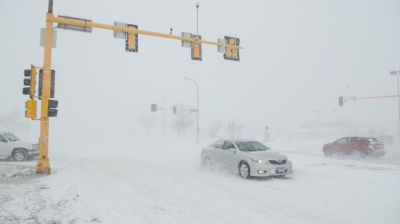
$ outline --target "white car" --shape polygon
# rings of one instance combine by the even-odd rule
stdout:
[[[257,141],[249,140],[218,140],[209,146],[203,149],[201,155],[202,162],[205,167],[211,167],[218,166],[232,170],[237,171],[241,177],[246,178],[253,176],[263,177],[264,176],[283,176],[292,173],[292,162],[284,155],[280,153],[274,152],[269,148]]]
[[[21,161],[33,159],[39,155],[38,149],[38,145],[22,142],[18,137],[13,134],[9,132],[0,132],[0,158],[12,159],[17,161]]]

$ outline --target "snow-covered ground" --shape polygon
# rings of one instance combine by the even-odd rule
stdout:
[[[34,175],[35,162],[0,162],[0,223],[116,223],[174,223],[224,224],[245,223],[281,223],[286,224],[303,223],[352,224],[357,223],[400,224],[400,157],[395,148],[389,150],[388,154],[383,158],[362,160],[358,159],[324,157],[321,152],[322,141],[298,140],[277,140],[270,144],[274,150],[285,153],[294,163],[294,172],[290,177],[282,178],[241,179],[236,174],[224,171],[206,171],[201,168],[199,159],[201,147],[186,141],[140,140],[117,139],[113,141],[104,139],[95,141],[88,139],[73,140],[70,138],[51,144],[51,155],[52,175]]]

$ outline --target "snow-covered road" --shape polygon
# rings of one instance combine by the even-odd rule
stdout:
[[[295,143],[280,142],[273,144],[273,150],[287,154],[294,163],[294,174],[287,178],[268,178],[244,180],[232,173],[224,171],[206,171],[201,169],[199,160],[200,150],[198,146],[183,142],[147,141],[123,141],[102,143],[58,142],[51,155],[52,175],[37,176],[32,173],[36,162],[0,162],[0,223],[169,223],[216,223],[263,223],[302,223],[307,224],[314,223],[359,224],[374,223],[400,223],[400,166],[397,159],[387,160],[395,162],[388,164],[381,160],[370,160],[364,161],[339,158],[327,158],[321,155],[320,144],[315,142]]]

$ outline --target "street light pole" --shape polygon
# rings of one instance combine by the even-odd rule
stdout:
[[[392,75],[396,75],[397,77],[397,95],[400,96],[400,82],[399,78],[400,74],[400,70],[396,71],[393,71],[389,73]],[[398,126],[398,140],[400,144],[400,97],[398,97],[398,111],[399,115]]]
[[[197,2],[196,5],[197,16],[196,19],[196,34],[198,37],[198,27],[199,13],[199,2]]]
[[[183,79],[191,81],[195,84],[196,88],[196,94],[197,92],[196,96],[197,102],[196,108],[197,118],[196,127],[197,125],[196,136],[196,142],[198,145],[199,141],[199,134],[200,130],[199,125],[199,88],[198,83],[194,80],[190,78],[186,77]]]

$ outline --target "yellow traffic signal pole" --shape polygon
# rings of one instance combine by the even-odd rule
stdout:
[[[49,5],[48,12],[46,16],[46,23],[44,47],[44,58],[42,83],[41,110],[40,127],[39,150],[40,148],[39,155],[37,166],[36,173],[46,173],[50,174],[50,165],[48,155],[49,131],[48,103],[50,95],[50,82],[52,55],[52,47],[53,21],[51,20],[53,17],[52,11],[53,5],[53,1],[49,0]]]
[[[200,44],[212,45],[226,48],[226,53],[224,56],[225,59],[239,61],[239,49],[241,49],[237,40],[233,41],[228,36],[226,42],[216,42],[204,40],[201,40],[197,35],[193,38],[162,33],[136,29],[135,27],[128,26],[128,27],[104,24],[83,20],[71,18],[59,17],[53,15],[53,0],[49,0],[48,11],[46,17],[46,24],[44,44],[44,58],[42,84],[40,130],[39,146],[40,150],[37,165],[36,173],[46,173],[50,174],[50,164],[48,156],[49,132],[49,117],[48,113],[51,83],[51,73],[53,29],[53,24],[56,23],[64,25],[76,26],[82,28],[93,28],[104,29],[122,32],[135,35],[138,34],[144,35],[191,42],[196,54],[192,59],[198,60],[201,56]],[[127,39],[133,39],[128,37]]]

